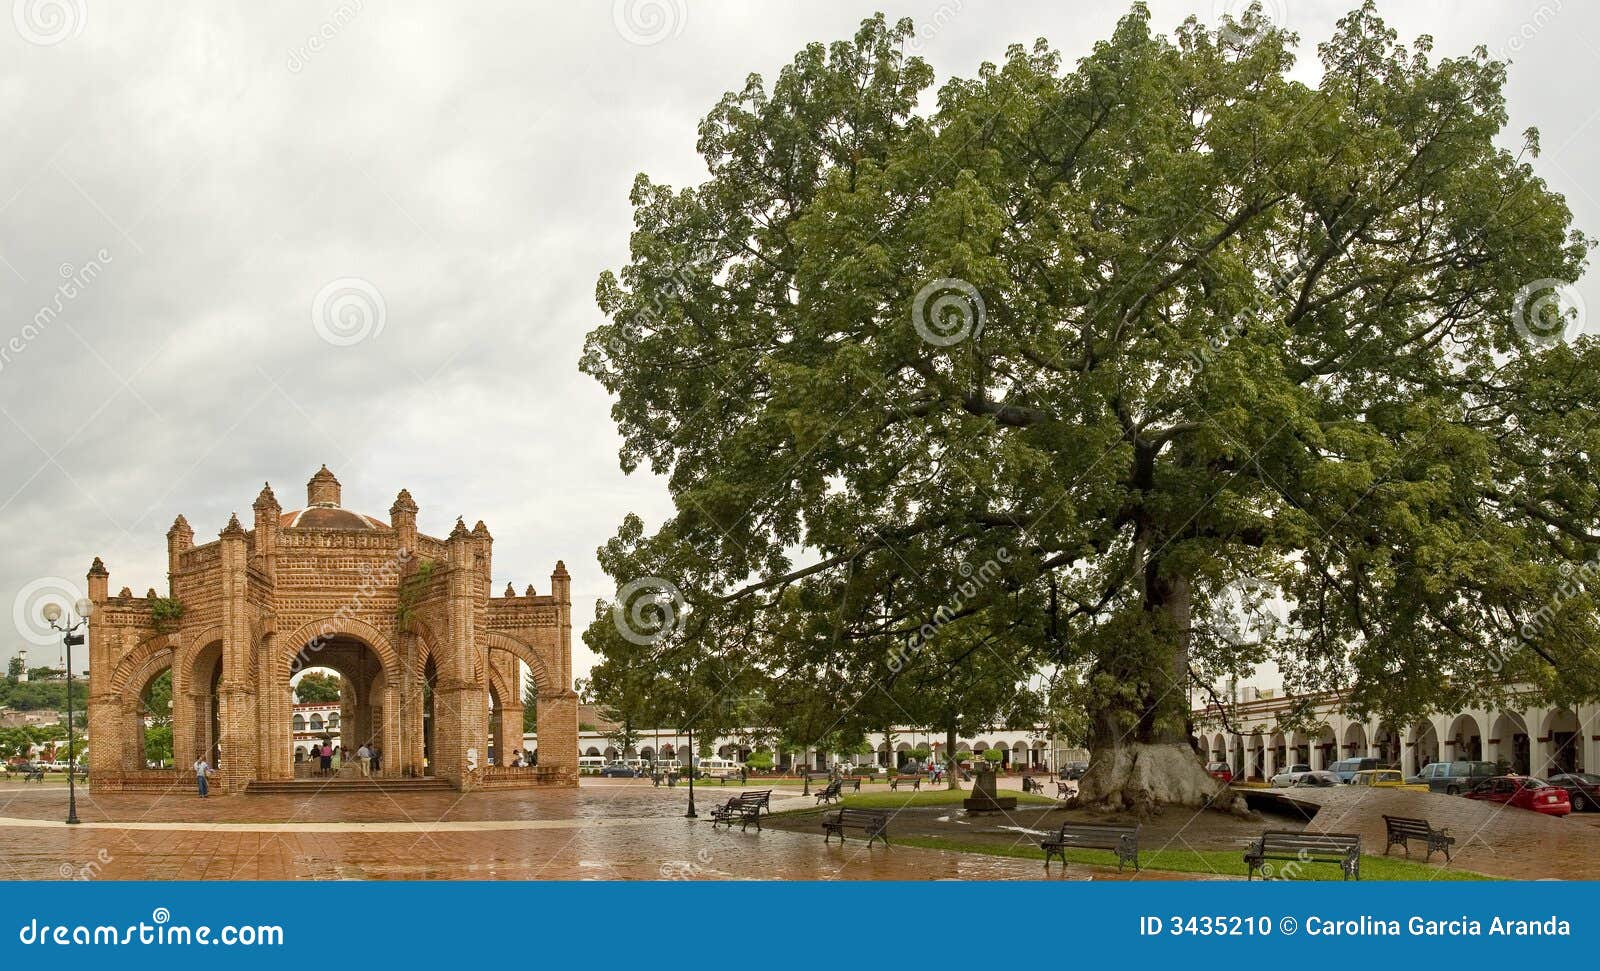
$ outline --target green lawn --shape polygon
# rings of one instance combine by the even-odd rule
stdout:
[[[936,789],[880,791],[855,793],[847,790],[844,794],[842,805],[850,808],[896,810],[912,806],[958,806],[971,795],[971,790],[948,790],[941,787]],[[1021,805],[1060,806],[1058,801],[1039,794],[1002,791],[1001,796],[1015,796]],[[774,815],[814,814],[829,808],[837,808],[837,803],[830,806],[810,807],[785,811]],[[813,792],[819,792],[821,787],[813,787]]]
[[[1247,874],[1241,851],[1170,849],[1140,852],[1140,862],[1143,869],[1173,872],[1212,874],[1243,878]],[[1361,879],[1377,881],[1433,880],[1470,881],[1496,879],[1475,872],[1431,866],[1397,857],[1363,855],[1361,869]],[[999,844],[971,842],[932,836],[910,836],[897,838],[890,834],[893,844],[1043,861],[1044,853],[1035,843]],[[1115,868],[1117,860],[1109,851],[1069,850],[1067,856],[1071,863]],[[1309,880],[1340,880],[1342,874],[1335,864],[1302,864],[1292,879]]]

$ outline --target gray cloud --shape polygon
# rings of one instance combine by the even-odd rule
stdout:
[[[663,485],[647,474],[621,475],[606,395],[575,369],[584,333],[598,321],[591,294],[597,273],[624,260],[631,221],[626,192],[636,171],[680,185],[701,178],[694,126],[714,100],[756,70],[771,78],[804,42],[845,37],[873,9],[917,19],[941,79],[1003,56],[1006,44],[1045,35],[1074,58],[1107,33],[1126,5],[1030,2],[760,3],[628,0],[623,6],[668,17],[664,36],[648,36],[648,19],[619,30],[613,4],[70,3],[83,22],[47,45],[0,28],[0,113],[9,139],[0,164],[0,345],[51,307],[48,324],[0,369],[0,606],[40,576],[81,580],[91,556],[104,555],[115,587],[165,587],[164,530],[181,511],[207,540],[270,479],[289,507],[322,461],[341,475],[347,506],[382,515],[402,485],[418,499],[423,529],[442,535],[457,514],[485,519],[496,536],[497,582],[546,588],[553,561],[564,557],[573,573],[579,619],[608,588],[592,555],[629,509],[656,523],[671,510]],[[1542,170],[1568,196],[1582,227],[1600,228],[1600,203],[1580,176],[1594,170],[1600,138],[1592,89],[1600,13],[1577,2],[1387,4],[1385,14],[1404,37],[1429,32],[1445,54],[1479,43],[1513,54],[1511,131],[1536,123],[1544,130]],[[313,300],[340,278],[364,279],[383,296],[382,332],[344,347],[325,342],[312,322]],[[1266,5],[1306,39],[1300,72],[1314,79],[1312,47],[1349,3],[1280,0]],[[1159,26],[1243,3],[1151,4]],[[60,289],[91,264],[99,271],[67,299]]]

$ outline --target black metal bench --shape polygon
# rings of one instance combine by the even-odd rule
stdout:
[[[1131,863],[1136,871],[1140,870],[1138,855],[1138,825],[1124,826],[1105,824],[1063,823],[1056,832],[1040,844],[1045,853],[1045,867],[1048,872],[1052,857],[1059,857],[1064,867],[1067,862],[1065,853],[1067,849],[1100,849],[1113,851],[1117,857],[1119,874],[1125,864]]]
[[[1068,783],[1063,781],[1058,781],[1055,783],[1057,791],[1057,798],[1064,799],[1070,794],[1071,790]]]
[[[844,777],[840,780],[841,784],[841,789],[848,787],[854,792],[861,792],[862,779],[860,776]]]
[[[859,829],[866,836],[869,847],[874,840],[882,839],[886,847],[889,845],[886,830],[889,818],[888,812],[841,808],[830,818],[824,818],[821,824],[825,832],[825,844],[829,842],[834,834],[840,835],[841,846],[844,842],[846,829]]]
[[[1326,863],[1339,865],[1345,880],[1355,879],[1359,881],[1360,853],[1360,839],[1358,835],[1281,831],[1267,831],[1251,845],[1243,857],[1247,867],[1247,880],[1252,879],[1256,870],[1261,869],[1264,879],[1272,876],[1266,864],[1270,861],[1278,861],[1291,864]]]
[[[1022,777],[1021,786],[1021,791],[1025,793],[1034,792],[1042,792],[1044,786],[1031,776],[1026,775]]]
[[[45,772],[43,768],[36,767],[29,770],[26,774],[24,780],[25,782],[34,781],[43,782],[45,778]]]
[[[837,801],[841,796],[842,782],[839,780],[832,780],[825,787],[815,793],[816,799],[818,804],[823,804]]]
[[[920,791],[922,778],[919,774],[915,776],[898,776],[891,779],[890,785],[891,791],[896,791],[901,785],[909,785],[914,791]]]
[[[1424,842],[1427,847],[1426,860],[1436,851],[1443,851],[1448,863],[1451,858],[1451,848],[1455,842],[1445,828],[1434,828],[1425,819],[1384,815],[1387,841],[1385,851],[1386,856],[1394,845],[1401,845],[1409,858],[1409,841],[1415,840]]]
[[[763,809],[769,809],[771,790],[744,792],[712,810],[713,830],[719,824],[726,823],[730,828],[735,818],[741,822],[741,831],[745,830],[750,822],[754,821],[759,832],[762,828],[760,818]]]

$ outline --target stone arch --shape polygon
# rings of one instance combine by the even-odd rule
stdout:
[[[152,656],[163,653],[175,654],[180,644],[178,635],[162,633],[150,636],[142,640],[118,660],[109,683],[109,691],[120,695],[125,692],[136,671],[147,666]],[[164,666],[171,666],[173,661],[170,657]]]
[[[1325,723],[1311,730],[1310,763],[1314,770],[1327,770],[1339,757],[1339,748],[1338,737],[1332,725]]]
[[[510,654],[527,664],[539,694],[544,695],[556,693],[564,690],[565,686],[557,683],[551,676],[547,665],[536,650],[521,640],[511,635],[496,631],[488,634],[485,640],[487,647],[492,650],[499,650]]]
[[[1415,723],[1409,732],[1403,752],[1402,771],[1407,776],[1416,775],[1425,765],[1441,760],[1441,741],[1435,728],[1430,721],[1422,720]]]
[[[1345,728],[1343,740],[1343,755],[1347,758],[1365,758],[1370,747],[1365,726],[1360,721],[1351,721]]]
[[[1505,710],[1498,713],[1490,731],[1489,759],[1509,767],[1510,771],[1525,774],[1530,771],[1532,752],[1531,748],[1532,736],[1522,715],[1515,711]]]
[[[401,666],[399,655],[385,635],[370,624],[356,618],[331,617],[306,623],[290,634],[279,639],[279,646],[273,661],[274,682],[287,680],[293,665],[292,658],[300,653],[305,645],[342,636],[360,640],[375,653],[386,672],[399,673]],[[307,666],[314,667],[318,666],[313,655]]]
[[[1478,761],[1484,759],[1487,737],[1478,719],[1471,712],[1463,712],[1455,717],[1448,728],[1444,742],[1450,752],[1452,760],[1467,761]]]
[[[1566,707],[1551,708],[1543,717],[1538,733],[1538,757],[1533,766],[1539,775],[1546,776],[1580,771],[1583,767],[1583,730],[1578,714],[1574,709]]]

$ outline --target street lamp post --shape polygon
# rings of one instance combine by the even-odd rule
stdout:
[[[689,794],[686,818],[697,818],[694,794],[695,768],[694,763],[695,751],[692,725],[687,728],[688,748],[688,761],[686,765],[689,782]]]
[[[74,606],[77,616],[75,621],[65,614],[60,605],[52,602],[45,605],[42,611],[43,617],[52,628],[61,632],[64,646],[67,684],[68,761],[69,805],[66,823],[75,825],[80,822],[76,812],[75,787],[76,764],[75,745],[75,719],[73,705],[72,647],[85,645],[85,634],[78,633],[87,623],[93,608],[93,602],[85,598],[77,601]]]

